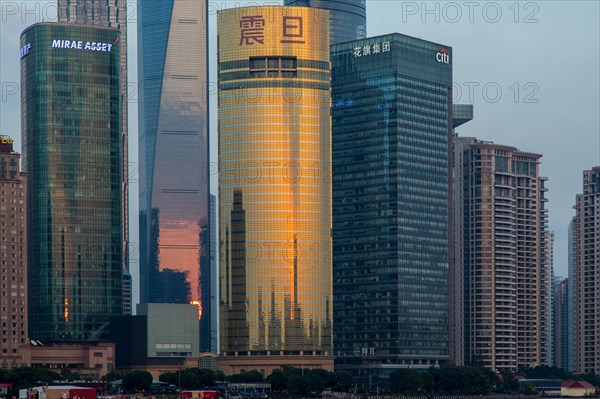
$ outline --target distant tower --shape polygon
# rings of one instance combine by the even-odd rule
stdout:
[[[29,50],[21,59],[21,92],[23,167],[28,176],[27,195],[27,219],[29,286],[29,329],[31,338],[43,341],[75,341],[100,339],[105,335],[110,317],[121,315],[123,311],[122,190],[122,138],[121,133],[120,38],[118,29],[97,26],[56,23],[41,23],[28,28],[21,34],[21,47]]]
[[[219,196],[220,249],[220,366],[227,374],[238,373],[242,369],[264,369],[266,375],[283,364],[301,367],[333,369],[331,322],[331,182],[329,178],[330,148],[330,86],[329,25],[324,10],[299,7],[264,6],[223,10],[218,13],[219,71],[219,150],[220,189]]]
[[[129,200],[128,139],[128,88],[127,47],[127,0],[58,0],[58,22],[100,26],[116,28],[120,30],[121,62],[121,98],[122,106],[121,139],[123,166],[122,180],[123,246],[123,260],[124,282],[123,292],[124,314],[131,314],[132,307],[131,286],[131,275],[129,271],[128,253],[129,249]]]
[[[27,296],[26,215],[26,174],[20,171],[20,154],[13,151],[12,138],[5,135],[0,135],[0,222],[1,230],[0,253],[0,274],[2,278],[0,286],[0,304],[2,312],[2,326],[3,334],[0,343],[0,369],[22,367],[21,346],[28,343]]]
[[[366,7],[365,0],[284,0],[284,5],[309,7],[325,9],[330,11],[330,43],[335,44],[348,41],[363,39],[366,37]]]
[[[600,246],[598,242],[600,235],[600,165],[583,172],[583,192],[577,196],[575,206],[576,214],[572,224],[573,228],[573,253],[574,257],[573,274],[574,312],[575,370],[579,373],[591,373],[600,374]]]
[[[569,315],[569,301],[570,303],[568,284],[569,286],[569,279],[563,279],[559,277],[555,283],[553,288],[554,300],[554,353],[555,358],[554,365],[567,371],[571,371],[569,348],[569,332],[570,334],[569,322],[571,318]]]

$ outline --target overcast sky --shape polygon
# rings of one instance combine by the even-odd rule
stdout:
[[[459,128],[459,134],[513,146],[525,151],[543,154],[541,169],[543,175],[548,177],[550,220],[550,228],[556,233],[554,265],[556,275],[567,276],[567,228],[572,215],[575,195],[581,191],[583,170],[600,164],[600,1],[473,1],[435,2],[384,0],[367,0],[368,36],[397,32],[453,47],[453,60],[455,102],[475,104],[475,120]],[[16,149],[20,152],[19,67],[19,35],[22,30],[35,22],[56,20],[56,1],[16,1],[0,0],[1,13],[0,30],[0,80],[1,84],[0,133],[10,135],[15,139]],[[137,46],[136,3],[131,1],[128,5],[129,27],[130,126],[131,196],[131,242],[137,242],[137,177],[135,165],[137,161]],[[244,1],[220,0],[210,3],[211,81],[216,82],[216,10],[236,6],[283,3],[278,1]],[[211,153],[216,161],[216,93],[210,96],[212,113]],[[137,276],[137,264],[132,263],[132,273]],[[216,178],[211,188],[216,194]]]

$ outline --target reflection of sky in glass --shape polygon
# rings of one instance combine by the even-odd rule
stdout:
[[[122,314],[122,253],[121,174],[119,62],[120,48],[116,43],[111,52],[84,51],[51,47],[56,37],[76,37],[83,42],[113,43],[118,32],[113,29],[49,24],[33,26],[22,34],[23,44],[30,43],[35,50],[22,60],[23,116],[23,164],[28,180],[27,206],[30,337],[42,341],[100,339],[110,318]],[[45,75],[53,76],[53,80],[35,79]]]
[[[194,303],[198,305],[200,314],[203,308],[201,289],[201,261],[208,261],[207,252],[202,250],[201,241],[202,228],[208,228],[208,141],[206,87],[206,8],[203,2],[146,0],[140,2],[138,30],[139,36],[140,116],[140,277],[140,302]]]
[[[331,44],[339,43],[364,38],[366,37],[366,7],[365,0],[338,0],[334,1],[328,0],[284,0],[284,5],[311,7],[326,9],[330,11],[331,15],[330,19],[331,23]]]
[[[275,7],[250,8],[224,11],[219,14],[220,90],[219,94],[220,272],[221,351],[227,354],[246,351],[298,354],[302,351],[318,355],[332,354],[331,317],[331,189],[327,171],[330,160],[330,90],[328,25],[319,23],[326,15],[323,10]],[[240,18],[259,15],[265,16],[264,43],[240,44]],[[285,13],[304,19],[302,43],[287,44],[281,35]],[[250,57],[270,57],[268,62],[250,64]],[[269,68],[268,74],[254,74],[261,68]]]

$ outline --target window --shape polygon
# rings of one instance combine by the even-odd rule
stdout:
[[[273,78],[293,78],[297,77],[297,61],[296,57],[251,57],[249,62],[250,72],[250,78],[262,78],[266,77]]]

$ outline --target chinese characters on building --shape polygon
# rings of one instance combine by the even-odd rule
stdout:
[[[359,46],[354,48],[354,57],[358,57],[367,56],[383,53],[391,51],[391,42],[384,42],[382,43],[375,43],[371,45]]]
[[[261,16],[245,16],[240,19],[241,36],[240,41],[240,46],[244,44],[247,45],[252,45],[255,43],[264,44],[264,39],[265,19]]]
[[[280,43],[290,43],[303,44],[306,42],[302,40],[303,36],[303,18],[299,17],[283,16],[283,35],[284,39]]]
[[[263,45],[264,44],[266,23],[262,15],[255,15],[253,16],[243,16],[240,20],[240,40],[239,45],[253,45],[256,43]],[[279,43],[288,44],[305,44],[304,35],[303,17],[297,16],[283,16],[282,31],[282,35],[283,39]]]
[[[354,356],[375,356],[375,347],[364,347],[360,348],[356,347],[354,349]]]

